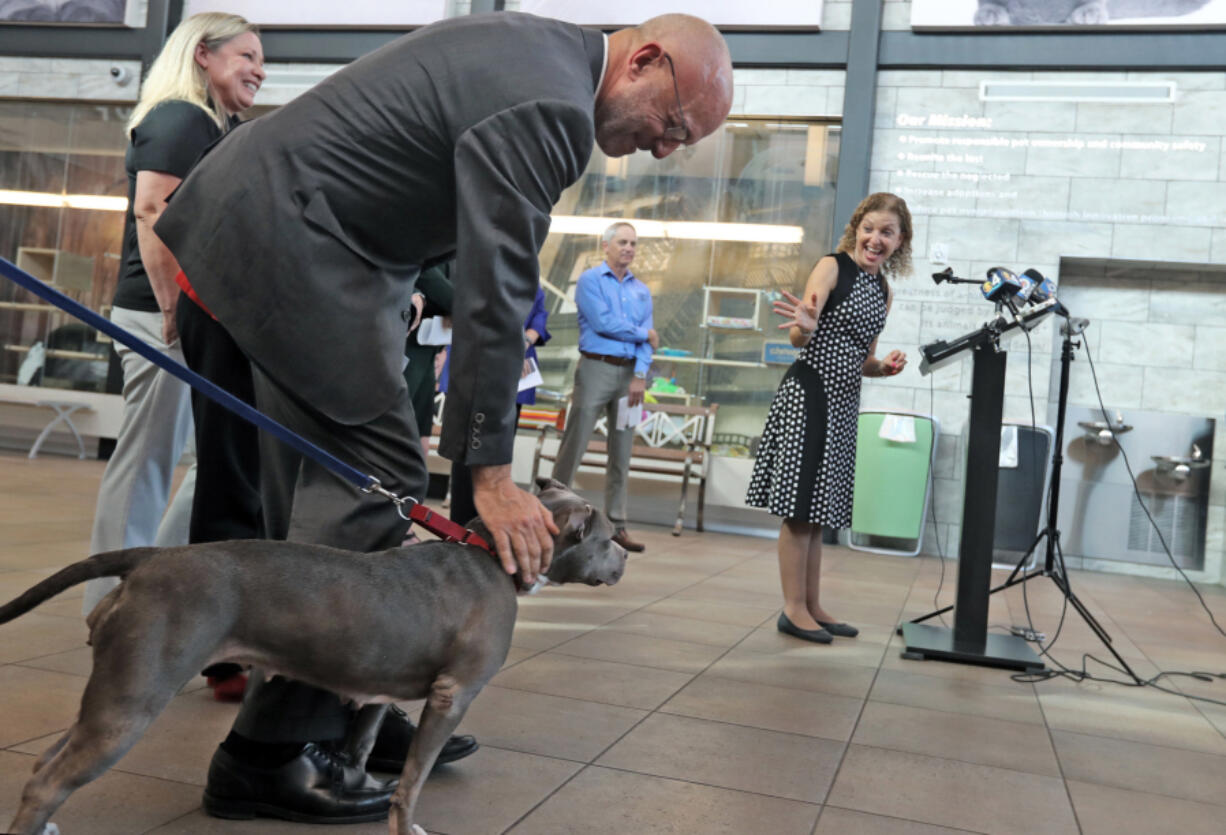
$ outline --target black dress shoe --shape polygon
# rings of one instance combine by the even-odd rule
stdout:
[[[341,756],[313,743],[306,743],[298,757],[280,766],[268,768],[253,766],[238,760],[222,748],[217,749],[210,764],[202,807],[211,816],[229,819],[250,819],[257,816],[272,817],[296,822],[333,824],[378,821],[388,817],[391,796],[397,781],[382,781],[346,764]]]
[[[393,704],[385,716],[367,763],[367,769],[398,773],[403,770],[408,751],[416,729],[404,711]],[[472,735],[452,735],[440,752],[435,762],[436,766],[456,761],[474,753],[480,747]]]
[[[777,631],[805,640],[817,643],[826,644],[832,643],[834,637],[826,629],[808,630],[802,629],[794,625],[782,611],[777,621]]]
[[[820,626],[834,636],[853,638],[859,634],[859,629],[846,623],[831,623],[818,621]]]

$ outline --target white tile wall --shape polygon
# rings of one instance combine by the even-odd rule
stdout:
[[[58,100],[76,100],[122,102],[134,102],[139,93],[140,62],[126,60],[60,59],[0,56],[0,96]],[[121,85],[110,75],[113,67],[123,68],[127,81]]]
[[[1226,473],[1226,273],[1205,271],[1198,265],[1226,263],[1226,83],[1221,73],[1046,73],[953,71],[887,71],[879,74],[871,182],[906,194],[915,216],[917,279],[897,285],[900,319],[881,339],[902,344],[913,338],[918,313],[920,343],[955,336],[977,327],[991,312],[975,290],[931,285],[926,274],[941,267],[926,262],[932,243],[945,243],[956,274],[977,278],[990,266],[1034,267],[1059,282],[1063,258],[1114,259],[1110,267],[1079,272],[1061,287],[1061,297],[1074,312],[1094,322],[1082,339],[1093,354],[1106,405],[1217,417]],[[1055,102],[1039,104],[977,101],[980,79],[1118,80],[1175,80],[1181,93],[1177,104],[1145,107]],[[971,366],[968,360],[930,389],[928,378],[900,376],[896,383],[913,385],[912,408],[927,412],[931,398],[944,432],[960,436],[967,417]],[[1059,340],[1050,324],[1033,335],[1033,384],[1039,418],[1044,421],[1058,366]],[[962,460],[951,455],[940,463],[937,505],[943,534],[957,527],[962,502]],[[1005,413],[1028,420],[1030,405],[1025,342],[1010,342]],[[1226,537],[1226,485],[1216,485],[1211,497],[1209,552],[1201,579],[1220,580]],[[991,117],[990,130],[899,126],[899,116],[925,117],[934,113]],[[1090,369],[1080,351],[1070,371],[1070,403],[1097,405]],[[921,145],[909,137],[1005,139],[1005,145],[963,146],[963,160],[949,160],[953,145]],[[1189,272],[1153,278],[1137,265],[1187,263]],[[886,2],[887,13],[909,29],[909,3]],[[1039,146],[1044,140],[1100,142],[1080,151]],[[1123,141],[1167,142],[1167,151],[1123,148]],[[956,178],[963,170],[993,175],[969,186]],[[1099,569],[1132,570],[1130,563],[1102,563]],[[914,158],[924,148],[947,159]],[[1202,143],[1204,147],[1174,147],[1179,142]]]
[[[846,75],[845,71],[819,70],[767,70],[745,69],[734,71],[735,91],[732,112],[733,116],[751,116],[760,115],[839,118],[842,114],[842,98]]]

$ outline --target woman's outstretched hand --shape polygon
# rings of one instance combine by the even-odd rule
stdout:
[[[784,300],[775,300],[772,305],[773,312],[787,320],[778,326],[779,329],[786,329],[795,326],[808,333],[812,333],[816,329],[818,315],[816,294],[812,295],[808,303],[804,302],[796,296],[783,290]]]

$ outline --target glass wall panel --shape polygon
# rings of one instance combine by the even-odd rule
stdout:
[[[799,292],[815,261],[832,249],[834,188],[840,135],[838,125],[808,121],[736,119],[695,147],[681,149],[661,161],[644,154],[611,160],[596,151],[583,178],[565,192],[554,212],[554,222],[540,261],[554,339],[540,355],[547,387],[564,393],[572,388],[578,338],[573,288],[581,272],[602,262],[599,235],[610,222],[625,219],[637,227],[640,249],[631,270],[652,289],[655,326],[662,341],[652,368],[652,395],[661,401],[719,403],[718,429],[725,452],[747,454],[762,427],[770,400],[790,360],[786,335],[770,312],[770,302],[784,290]]]
[[[105,313],[114,292],[120,260],[127,182],[122,159],[127,142],[122,129],[129,112],[128,107],[30,102],[0,102],[0,254],[88,307]],[[111,348],[96,332],[8,281],[0,281],[0,382],[103,391]]]

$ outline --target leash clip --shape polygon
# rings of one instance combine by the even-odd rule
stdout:
[[[405,504],[409,505],[409,514],[413,505],[419,504],[418,500],[410,496],[400,497],[383,487],[378,479],[371,475],[369,485],[360,489],[364,493],[369,494],[374,493],[389,499],[395,506],[399,516],[406,521],[413,521],[405,509]]]

